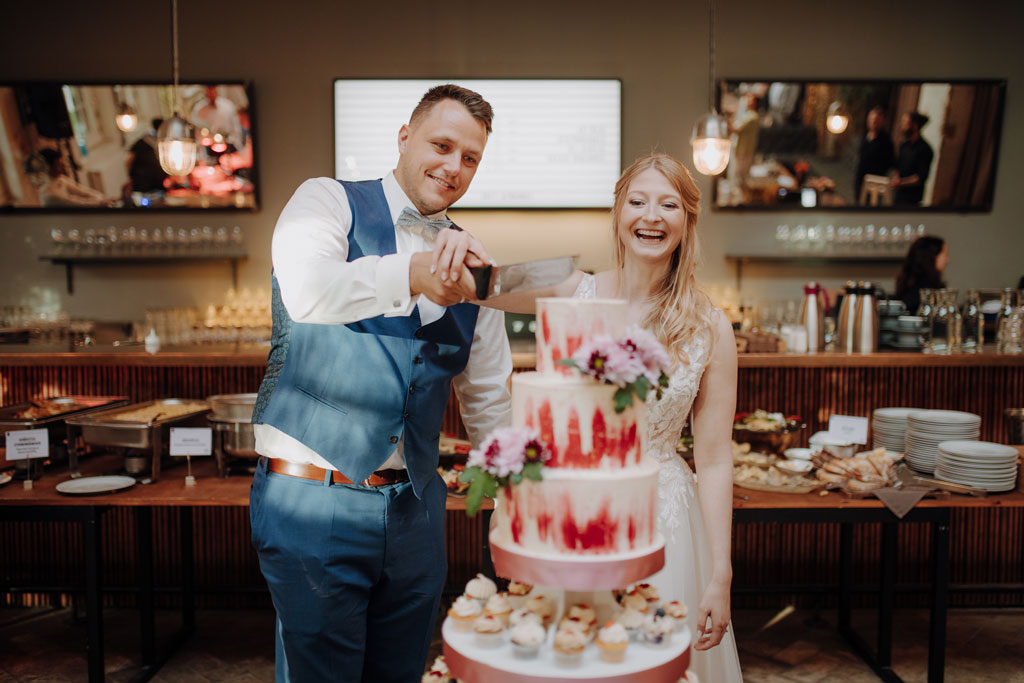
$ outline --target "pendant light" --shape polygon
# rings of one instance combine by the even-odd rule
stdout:
[[[840,101],[834,101],[829,107],[826,116],[826,127],[828,131],[836,135],[843,133],[846,129],[849,122],[849,117],[845,107]]]
[[[172,0],[173,72],[173,116],[164,121],[157,132],[159,159],[162,168],[168,175],[177,176],[188,175],[195,167],[197,152],[193,126],[179,115],[178,108],[180,102],[178,93],[179,79],[178,35],[178,21],[177,0]]]
[[[709,113],[700,117],[695,124],[691,138],[693,150],[693,161],[697,171],[706,175],[718,175],[725,170],[729,162],[731,147],[731,140],[726,119],[717,113],[715,106],[716,87],[714,65],[715,29],[714,14],[714,0],[709,0],[709,98],[710,102]]]
[[[118,111],[115,117],[115,122],[118,128],[123,132],[131,132],[137,127],[138,117],[134,108],[130,106],[123,91],[120,86],[115,86],[114,89],[119,102]]]

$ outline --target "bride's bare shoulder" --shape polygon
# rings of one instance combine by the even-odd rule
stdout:
[[[614,270],[597,271],[594,275],[595,281],[596,296],[603,298],[609,298],[614,297],[618,287],[616,279],[616,274]]]

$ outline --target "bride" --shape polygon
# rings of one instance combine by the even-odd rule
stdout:
[[[695,275],[699,251],[696,229],[701,194],[688,170],[677,160],[665,154],[648,154],[632,164],[616,183],[612,219],[615,248],[615,268],[592,275],[578,272],[555,288],[516,299],[513,294],[502,298],[500,308],[532,312],[535,296],[574,296],[580,298],[613,298],[629,300],[631,321],[651,330],[668,350],[674,365],[668,388],[660,400],[648,402],[648,455],[660,461],[658,526],[666,540],[666,564],[651,580],[665,599],[682,599],[695,615],[697,637],[691,667],[703,682],[732,683],[742,680],[734,637],[728,626],[730,619],[732,480],[731,431],[735,408],[737,369],[735,343],[729,321],[696,286]],[[699,483],[675,449],[686,420],[693,413],[694,457]]]

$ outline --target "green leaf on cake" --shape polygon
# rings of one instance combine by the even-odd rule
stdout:
[[[483,496],[494,499],[497,495],[499,483],[493,476],[488,473],[486,477],[480,477],[484,482],[484,489]]]
[[[521,471],[520,473],[514,473],[510,475],[508,479],[511,484],[519,484],[522,480],[524,475]]]
[[[555,365],[561,365],[569,367],[578,368],[576,361],[571,358],[565,358],[555,361]]]
[[[477,477],[471,483],[467,491],[466,506],[467,514],[471,517],[475,516],[482,502],[485,486],[483,477]]]
[[[542,473],[541,473],[543,465],[538,462],[531,462],[524,465],[522,472],[522,475],[526,478],[535,481],[542,481]]]
[[[478,466],[473,466],[467,468],[459,474],[459,481],[463,483],[472,484],[477,478],[483,470]]]
[[[641,375],[633,383],[635,393],[641,400],[645,400],[650,387],[650,382],[646,376]]]
[[[620,413],[633,404],[633,398],[632,391],[627,388],[618,388],[614,394],[615,406],[615,412]]]

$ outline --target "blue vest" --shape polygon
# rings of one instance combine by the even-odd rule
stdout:
[[[276,277],[272,277],[273,331],[267,369],[259,391],[251,422],[271,425],[309,447],[353,481],[361,481],[380,468],[403,438],[406,466],[417,497],[437,470],[439,434],[450,391],[450,380],[466,368],[479,309],[473,304],[449,306],[442,318],[426,326],[421,325],[418,308],[405,317],[375,317],[344,325],[295,323],[282,304]],[[380,180],[344,183],[352,213],[352,227],[349,233],[349,261],[368,255],[383,255],[396,253],[394,226]]]

